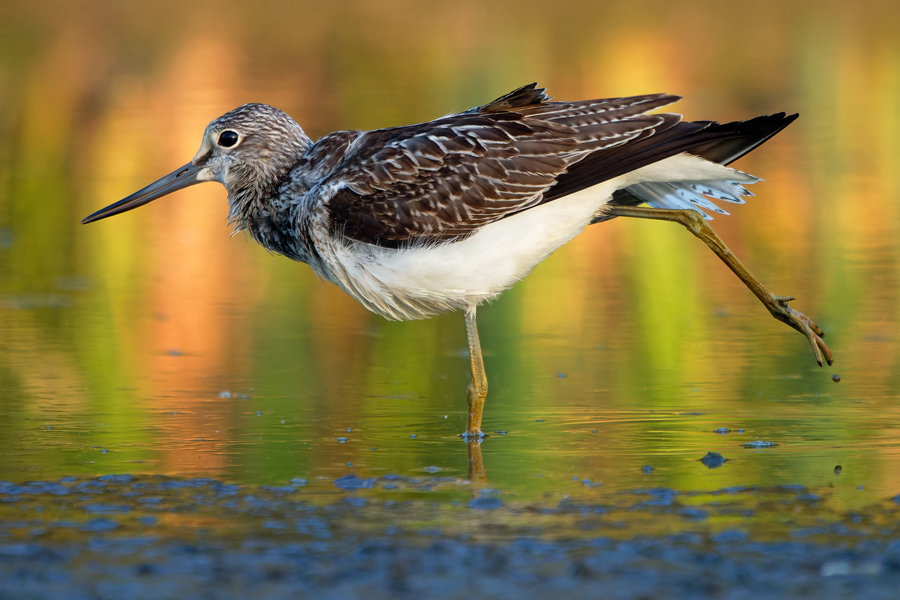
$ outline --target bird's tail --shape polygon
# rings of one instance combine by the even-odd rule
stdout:
[[[604,163],[611,166],[601,176],[605,180],[683,153],[701,158],[720,165],[727,165],[756,148],[798,118],[797,114],[778,113],[748,120],[721,124],[708,121],[678,122],[664,130],[607,151],[622,154],[622,160]],[[711,201],[715,200],[736,203],[744,203],[742,196],[752,196],[744,186],[760,180],[755,177],[733,170],[728,170],[735,176],[712,179],[691,179],[635,183],[615,192],[609,203],[613,205],[636,205],[645,203],[658,208],[698,210],[706,218],[711,218],[704,210],[722,214],[729,214]],[[574,166],[567,175],[584,178],[588,171],[592,157]],[[592,222],[599,222],[611,218],[601,214]]]

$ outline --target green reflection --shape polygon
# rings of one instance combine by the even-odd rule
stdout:
[[[798,296],[796,306],[824,326],[837,359],[835,369],[816,369],[803,340],[772,319],[707,249],[674,224],[614,222],[593,227],[478,316],[491,385],[482,450],[489,483],[527,497],[558,492],[586,478],[614,489],[655,485],[694,489],[781,484],[829,485],[835,463],[846,466],[836,494],[850,504],[859,484],[875,496],[891,494],[897,465],[899,188],[893,171],[900,158],[900,47],[896,7],[873,2],[849,7],[808,2],[743,8],[741,43],[735,43],[732,9],[713,2],[620,4],[572,2],[539,12],[508,1],[408,7],[403,4],[222,3],[212,28],[205,8],[165,2],[142,6],[108,2],[7,4],[0,8],[0,356],[0,439],[0,479],[125,472],[209,475],[257,484],[358,472],[416,474],[433,467],[457,478],[467,473],[466,447],[454,435],[463,429],[468,368],[461,314],[412,323],[388,323],[369,314],[303,266],[270,256],[243,238],[229,239],[222,190],[189,190],[109,222],[82,228],[79,219],[190,159],[207,121],[246,101],[267,101],[286,109],[314,136],[339,128],[371,128],[420,121],[475,105],[535,79],[561,99],[664,91],[683,94],[686,118],[736,119],[779,110],[801,111],[801,120],[737,166],[767,178],[751,202],[714,222],[723,238],[772,291]],[[715,472],[698,466],[697,459],[712,449],[731,461]],[[703,45],[674,34],[688,22],[702,24]],[[779,442],[769,451],[745,450],[740,444],[758,439]],[[722,426],[745,434],[714,435]]]

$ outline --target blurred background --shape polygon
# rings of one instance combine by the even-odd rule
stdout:
[[[667,91],[685,96],[675,109],[689,119],[737,120],[779,111],[800,112],[799,121],[735,166],[767,179],[751,189],[758,196],[712,224],[758,278],[824,327],[837,364],[819,369],[803,337],[776,321],[706,247],[677,225],[618,220],[590,228],[478,316],[490,384],[483,449],[489,483],[524,496],[569,493],[585,478],[611,487],[657,485],[688,489],[789,483],[832,488],[840,503],[896,494],[900,465],[898,309],[900,114],[900,6],[890,0],[727,3],[704,0],[423,2],[407,1],[116,2],[112,0],[4,1],[0,15],[0,479],[23,480],[121,472],[214,477],[251,484],[369,474],[435,472],[466,476],[466,446],[454,436],[464,428],[468,366],[462,317],[458,313],[412,323],[389,323],[365,310],[303,265],[270,254],[227,226],[225,192],[219,185],[194,187],[114,219],[82,227],[79,219],[166,174],[194,156],[207,122],[246,101],[270,103],[292,115],[314,139],[336,129],[370,129],[423,121],[476,106],[534,80],[562,101]],[[709,470],[696,460],[712,449],[730,460],[721,469]],[[740,447],[756,439],[779,444],[764,451]]]

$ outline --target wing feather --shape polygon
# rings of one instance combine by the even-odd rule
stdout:
[[[322,181],[319,189],[332,192],[319,200],[328,213],[333,232],[354,240],[386,246],[434,242],[468,235],[479,227],[538,204],[570,166],[599,150],[612,148],[652,132],[654,128],[677,121],[677,115],[644,115],[679,98],[662,94],[577,102],[550,102],[544,91],[532,83],[479,108],[426,123],[346,136],[345,155]]]

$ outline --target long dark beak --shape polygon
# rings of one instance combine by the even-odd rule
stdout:
[[[188,163],[166,176],[121,200],[94,213],[82,220],[81,224],[86,224],[134,209],[173,192],[202,182],[197,177],[201,167]]]

